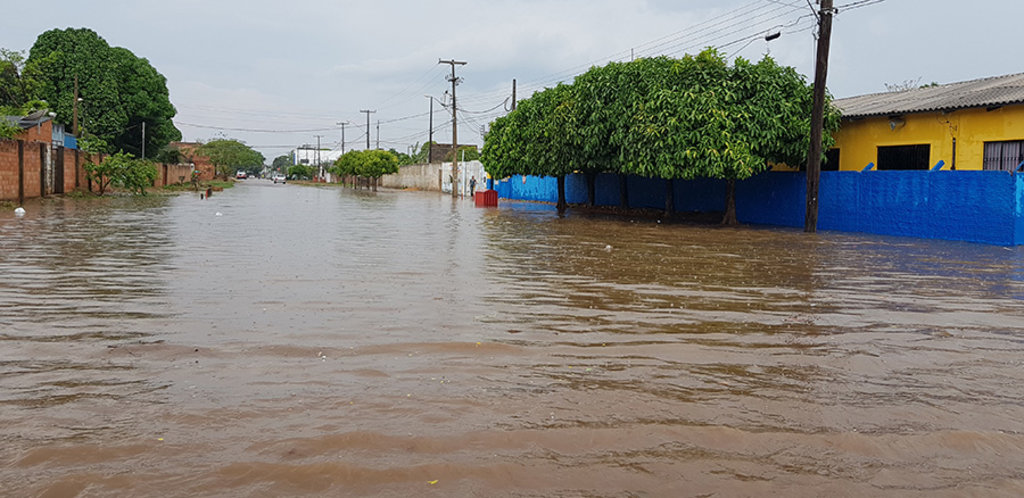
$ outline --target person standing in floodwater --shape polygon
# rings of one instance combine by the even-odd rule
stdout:
[[[470,177],[471,178],[469,182],[469,189],[471,194],[471,198],[474,197],[475,193],[476,182],[475,175]]]

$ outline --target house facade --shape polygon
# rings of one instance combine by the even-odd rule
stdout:
[[[989,170],[1016,171],[1024,161],[1024,73],[1022,73],[894,92],[867,95],[837,100],[833,102],[843,113],[841,129],[835,136],[836,144],[827,154],[828,159],[822,168],[826,170],[944,170]]]

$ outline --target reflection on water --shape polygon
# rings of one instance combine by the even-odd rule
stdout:
[[[0,487],[13,496],[275,496],[288,495],[467,496],[703,496],[707,495],[1014,496],[1024,493],[1024,248],[762,229],[705,227],[571,213],[560,218],[549,206],[515,202],[490,211],[432,193],[361,192],[250,181],[205,201],[192,196],[31,203],[24,219],[0,212],[0,428]]]

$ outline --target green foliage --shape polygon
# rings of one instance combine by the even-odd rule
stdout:
[[[82,100],[79,110],[80,129],[106,142],[108,149],[140,154],[142,146],[142,122],[146,123],[146,153],[154,155],[172,140],[180,140],[181,136],[171,120],[176,112],[169,100],[165,77],[155,70],[146,59],[137,57],[130,50],[111,46],[91,29],[50,30],[40,35],[31,49],[24,70],[37,76],[39,87],[38,96],[50,103],[58,122],[71,123],[74,101],[74,82],[77,75],[79,86],[79,95]]]
[[[477,147],[472,145],[467,145],[458,147],[457,155],[458,161],[475,161],[480,159],[480,153]],[[443,162],[451,162],[456,157],[454,151],[449,151],[443,159]]]
[[[286,172],[288,168],[293,165],[293,161],[290,155],[282,155],[277,157],[273,160],[271,168],[276,171]]]
[[[200,146],[197,150],[197,154],[209,157],[215,168],[217,173],[225,176],[232,175],[239,169],[248,170],[262,167],[265,161],[264,156],[241,142],[229,139],[221,139],[211,141]]]
[[[14,115],[13,111],[3,107],[0,107],[0,139],[9,139],[14,138],[23,131],[20,126],[4,118],[3,116],[10,115]]]
[[[383,175],[397,173],[399,167],[396,155],[388,151],[376,150],[356,151],[348,152],[336,160],[334,165],[329,169],[332,173],[341,176],[357,176],[367,178],[378,178]]]
[[[153,186],[157,173],[155,166],[149,161],[135,159],[131,154],[120,152],[106,158],[98,164],[88,162],[84,167],[89,177],[99,187],[99,195],[103,195],[110,184],[130,191],[137,195],[145,195],[147,188]]]
[[[183,164],[184,156],[180,150],[172,147],[166,147],[157,152],[155,160],[158,162],[165,164]]]
[[[40,84],[38,80],[38,71],[30,67],[26,69],[26,60],[23,52],[0,48],[0,107],[11,109],[21,109],[28,103],[38,98],[40,90]]]
[[[314,174],[314,168],[310,166],[300,165],[292,165],[287,168],[287,175],[289,178],[302,179],[310,179]]]
[[[793,68],[779,66],[768,56],[756,64],[738,58],[730,68],[724,56],[711,48],[697,55],[677,59],[659,57],[595,67],[575,78],[573,84],[546,89],[521,102],[515,111],[495,121],[485,139],[482,161],[489,174],[500,179],[514,174],[560,176],[577,170],[586,173],[610,172],[668,179],[718,178],[732,181],[745,179],[767,169],[770,163],[805,164],[809,141],[812,89]],[[832,105],[827,106],[824,151],[833,143],[832,134],[838,129],[839,113]]]

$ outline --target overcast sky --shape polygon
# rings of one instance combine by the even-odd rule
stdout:
[[[377,146],[376,122],[380,121],[380,146],[405,152],[409,145],[427,140],[429,95],[442,99],[451,86],[445,79],[450,66],[437,64],[439,58],[468,61],[456,71],[464,79],[457,90],[458,107],[467,111],[459,120],[459,143],[482,143],[480,128],[506,111],[513,78],[517,78],[519,98],[586,70],[590,65],[648,55],[693,53],[710,44],[728,54],[758,60],[766,53],[813,79],[814,20],[807,0],[443,0],[439,1],[215,0],[99,0],[91,2],[52,0],[39,5],[20,1],[6,7],[0,21],[0,47],[27,51],[40,33],[53,28],[88,27],[115,46],[122,46],[145,58],[167,78],[177,126],[188,141],[225,137],[240,139],[264,153],[268,160],[303,144],[315,144],[318,133],[325,147],[340,148],[342,121],[351,122],[345,129],[347,148],[365,148],[366,109],[378,111],[371,116],[371,147]],[[1020,57],[1019,22],[1024,16],[1024,6],[1017,0],[835,0],[840,10],[834,22],[828,89],[838,98],[885,91],[885,83],[912,81],[945,83],[1024,71]],[[435,141],[451,143],[450,114],[435,103]],[[781,32],[781,38],[766,43],[765,33]]]

